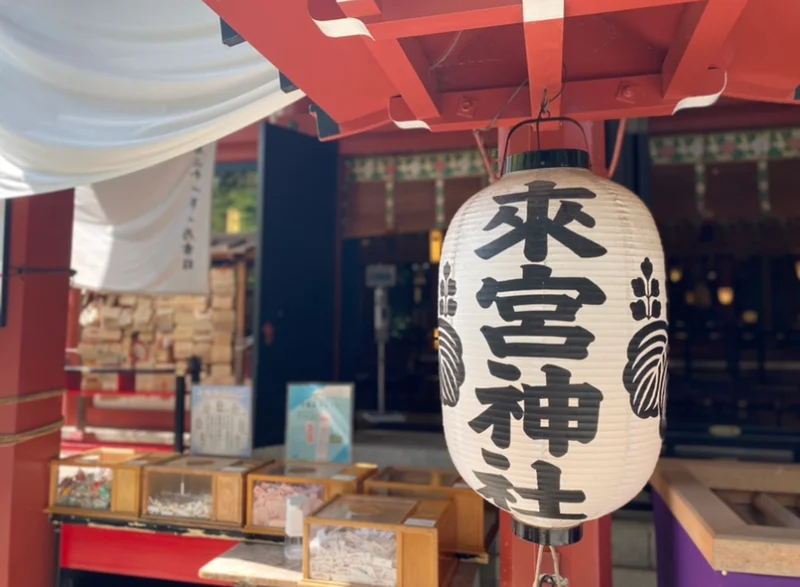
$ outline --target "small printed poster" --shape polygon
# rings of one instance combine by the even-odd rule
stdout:
[[[250,457],[252,450],[252,392],[249,386],[192,386],[191,429],[190,453],[213,456]]]
[[[354,385],[338,383],[290,383],[287,387],[287,413],[285,451],[287,460],[323,462],[348,463],[352,461]]]

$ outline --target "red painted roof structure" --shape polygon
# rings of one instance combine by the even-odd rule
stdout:
[[[718,94],[739,99],[793,104],[800,79],[800,36],[795,28],[800,19],[800,2],[783,0],[320,0],[205,0],[231,27],[275,65],[290,82],[303,90],[314,104],[321,138],[328,140],[382,127],[393,122],[399,126],[444,131],[460,131],[510,125],[538,115],[545,96],[551,115],[586,120],[652,117],[672,114],[684,99]]]

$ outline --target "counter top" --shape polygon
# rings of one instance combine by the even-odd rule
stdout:
[[[242,587],[296,587],[302,578],[302,562],[298,560],[289,560],[284,557],[282,544],[253,544],[241,543],[213,560],[200,569],[199,576],[204,579],[228,583]],[[461,562],[450,586],[451,587],[472,587],[478,585],[479,565]]]

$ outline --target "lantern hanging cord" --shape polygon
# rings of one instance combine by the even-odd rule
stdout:
[[[453,52],[462,36],[464,32],[463,30],[457,33],[454,39],[450,45],[444,53],[434,64],[430,66],[430,72],[440,67],[447,59]]]
[[[543,546],[539,545],[537,549],[537,555],[535,567],[534,580],[534,587],[542,587],[545,576],[540,581],[539,577],[541,570],[543,555]]]
[[[559,553],[553,545],[549,546],[550,551],[553,562],[554,571],[552,575],[548,574],[540,576],[541,571],[544,548],[541,544],[538,548],[534,577],[534,587],[562,587],[563,581],[560,571]]]
[[[621,151],[625,137],[627,119],[620,119],[618,125],[614,148],[607,175],[610,180],[615,173],[618,165],[621,154]]]
[[[499,167],[499,161],[492,162],[489,156],[481,133],[492,130],[502,114],[505,108],[509,106],[519,94],[525,86],[529,85],[529,79],[526,77],[511,95],[507,101],[501,106],[489,124],[486,128],[473,130],[473,134],[482,160],[492,183],[499,180],[499,173],[495,171],[495,167]],[[549,105],[563,94],[566,85],[567,73],[567,68],[565,64],[562,64],[563,75],[562,76],[562,84],[558,92],[549,100],[547,96],[547,88],[544,89],[542,101],[537,120],[542,120],[550,116],[549,109]],[[454,40],[450,48],[446,51],[444,56],[436,62],[431,69],[438,67],[450,54],[460,39],[460,32]]]

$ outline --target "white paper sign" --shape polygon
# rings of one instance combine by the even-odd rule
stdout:
[[[245,386],[194,386],[192,390],[191,433],[191,445],[190,450],[191,454],[236,457],[250,457],[252,449],[252,390]]]

